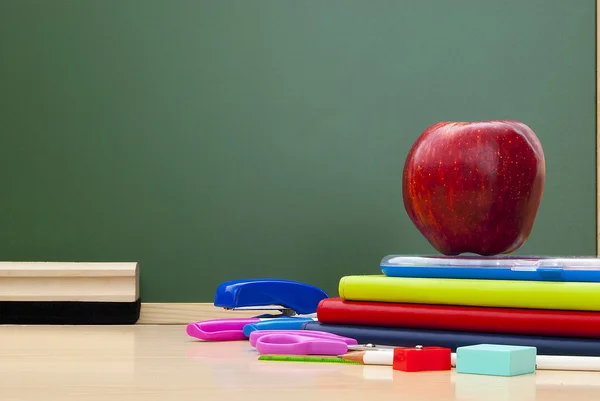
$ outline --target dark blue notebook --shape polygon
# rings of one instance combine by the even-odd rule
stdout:
[[[302,325],[302,329],[327,332],[355,339],[361,344],[370,344],[404,347],[413,347],[418,345],[427,346],[436,346],[448,348],[455,352],[458,347],[482,344],[492,344],[536,347],[538,355],[594,356],[600,356],[600,340],[563,337],[551,337],[520,335],[511,335],[450,331],[362,326],[323,324],[319,322],[307,322]]]

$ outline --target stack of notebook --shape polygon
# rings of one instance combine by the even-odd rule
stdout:
[[[557,355],[600,356],[600,258],[529,258],[507,257],[480,258],[474,257],[420,257],[395,255],[384,258],[381,264],[382,275],[347,276],[340,279],[339,298],[323,299],[317,310],[318,321],[306,323],[305,329],[319,330],[355,338],[361,343],[403,346],[442,346],[454,350],[458,347],[484,343],[537,347],[538,354]]]

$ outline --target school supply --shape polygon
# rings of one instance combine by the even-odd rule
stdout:
[[[319,304],[317,310],[318,321],[327,324],[339,324],[445,330],[550,336],[600,338],[600,312],[586,311],[567,311],[538,309],[492,308],[468,306],[438,305],[357,301],[348,301],[337,298],[325,298]]]
[[[537,370],[583,371],[595,371],[600,372],[600,357],[588,356],[563,356],[541,355],[537,355],[536,360]]]
[[[356,339],[360,343],[371,343],[385,345],[392,345],[396,347],[413,347],[417,345],[428,346],[437,346],[449,348],[454,352],[458,347],[476,344],[497,344],[536,347],[539,354],[549,355],[584,356],[600,356],[600,340],[585,339],[564,337],[552,337],[498,334],[494,333],[475,333],[455,331],[432,330],[382,327],[324,324],[320,322],[305,322],[302,329],[328,332]]]
[[[228,310],[275,310],[286,316],[294,316],[298,314],[310,314],[315,312],[319,302],[328,296],[325,291],[311,285],[294,281],[269,278],[247,279],[227,281],[219,285],[215,293],[214,305]]]
[[[560,371],[591,371],[600,372],[600,357],[588,356],[572,356],[550,355],[536,355],[536,369],[547,371],[555,370]],[[392,349],[379,349],[375,350],[352,351],[340,356],[338,358],[364,365],[377,365],[392,366],[394,353]],[[456,367],[456,353],[451,353],[451,360],[452,366]]]
[[[310,321],[318,321],[317,317],[311,317],[316,314],[311,314],[309,315],[301,315],[293,317],[282,317],[275,319],[261,319],[258,321],[247,324],[243,327],[243,333],[248,338],[253,331],[264,330],[300,330],[303,322]]]
[[[414,348],[395,348],[393,351],[393,357],[392,366],[393,370],[409,372],[434,371],[450,370],[452,368],[451,359],[451,350],[443,347],[426,347],[418,346]]]
[[[329,333],[319,332],[315,332],[304,330],[275,330],[273,331],[255,331],[250,334],[250,345],[255,348],[257,352],[261,354],[284,355],[339,355],[347,352],[350,346],[359,344],[355,339]]]
[[[487,257],[465,256],[452,257],[448,256],[416,256],[388,255],[380,263],[381,271],[388,277],[409,277],[432,278],[505,280],[550,281],[585,282],[600,282],[600,258],[592,257],[531,257],[501,256]]]
[[[260,355],[257,360],[264,361],[294,362],[305,362],[328,363],[357,364],[357,362],[341,359],[343,358],[331,357],[307,356],[274,355]]]
[[[323,299],[327,298],[327,294],[322,290],[311,285],[293,281],[292,280],[268,279],[256,279],[236,280],[224,282],[217,288],[214,301],[215,306],[230,310],[278,311],[280,314],[264,314],[249,318],[215,319],[187,324],[186,332],[189,336],[207,341],[228,341],[247,340],[250,331],[244,331],[245,326],[263,321],[280,321],[278,328],[283,329],[300,328],[299,324],[308,321],[314,321],[318,304]]]
[[[355,362],[359,364],[366,365],[387,365],[392,366],[393,362],[393,349],[390,349],[385,352],[381,352],[381,350],[373,350],[353,351],[339,356],[339,358],[349,361]]]
[[[383,275],[355,275],[341,278],[339,285],[339,295],[343,300],[400,303],[436,304],[493,307],[541,309],[600,311],[600,283],[558,282],[499,280],[448,279],[426,278],[390,277]]]
[[[536,369],[536,347],[512,346],[497,344],[477,344],[477,345],[458,347],[456,351],[456,373],[477,374],[495,376],[504,376],[508,377],[526,374],[534,373]]]
[[[140,278],[140,264],[135,261],[114,262],[0,261],[0,324],[21,325],[122,325],[135,324],[139,320],[141,307]]]

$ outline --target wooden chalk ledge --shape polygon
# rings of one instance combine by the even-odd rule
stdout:
[[[68,262],[0,262],[0,324],[135,324],[139,318],[141,301],[139,294],[139,267],[137,262],[125,263],[112,263],[94,262],[90,263]]]

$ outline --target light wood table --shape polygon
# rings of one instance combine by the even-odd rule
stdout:
[[[397,372],[386,366],[372,366],[258,361],[256,353],[247,342],[203,343],[187,337],[184,326],[0,326],[0,401],[29,400],[33,401],[156,400],[193,401],[222,400],[342,401],[418,400],[429,401],[460,400],[485,401],[505,400],[600,401],[600,373],[540,371],[532,375],[508,378],[467,375],[458,375],[453,372],[411,373]]]

